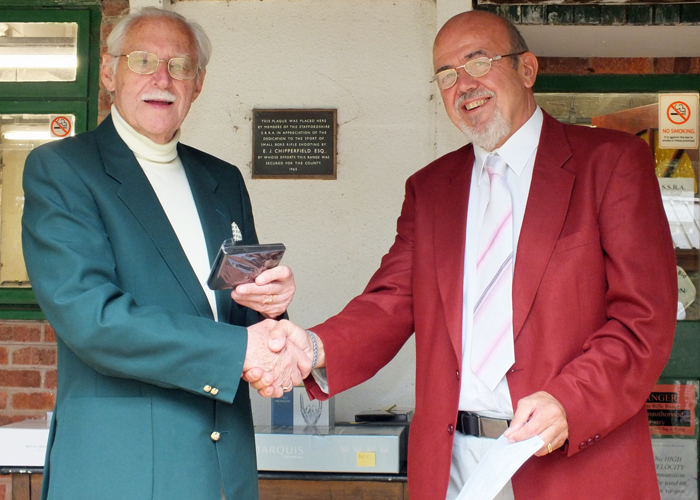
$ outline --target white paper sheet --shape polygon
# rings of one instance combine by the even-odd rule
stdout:
[[[510,444],[502,434],[492,447],[483,457],[455,500],[492,500],[500,491],[522,464],[545,444],[538,435],[526,440]]]

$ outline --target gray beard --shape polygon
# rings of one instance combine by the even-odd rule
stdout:
[[[507,137],[510,131],[510,125],[505,118],[498,107],[497,107],[492,118],[483,131],[476,131],[466,122],[462,122],[460,129],[470,142],[479,146],[489,152],[493,151],[501,141]]]

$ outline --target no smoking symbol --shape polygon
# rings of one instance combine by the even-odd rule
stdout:
[[[676,101],[669,106],[667,110],[667,116],[670,121],[676,125],[680,125],[687,122],[690,117],[690,110],[687,104],[681,101]]]
[[[61,116],[54,118],[51,124],[51,131],[53,136],[61,138],[69,135],[72,127],[71,122],[68,118]]]

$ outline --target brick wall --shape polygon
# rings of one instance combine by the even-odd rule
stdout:
[[[53,409],[56,384],[56,338],[52,329],[46,321],[2,321],[0,325],[0,426],[31,418],[46,418],[46,412]]]
[[[100,36],[101,40],[101,56],[106,53],[106,40],[119,16],[129,8],[129,0],[102,0],[102,19]],[[109,114],[111,105],[111,95],[103,86],[100,81],[98,109],[98,124]]]
[[[54,331],[46,321],[0,321],[0,426],[30,418],[45,418],[47,411],[52,411],[54,404],[57,379],[56,364],[56,343]],[[0,500],[9,500],[11,496],[11,477],[0,475]]]
[[[693,75],[700,74],[700,57],[666,58],[604,58],[598,57],[590,58],[538,57],[539,67],[539,74],[548,75],[555,75],[559,74],[574,75],[615,74],[626,75],[661,75],[672,74]]]
[[[47,412],[52,410],[54,405],[54,392],[56,388],[56,342],[53,330],[46,322],[0,321],[0,426],[30,418],[44,418]]]

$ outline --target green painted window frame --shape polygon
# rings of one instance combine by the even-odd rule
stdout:
[[[101,5],[99,0],[72,1],[40,0],[24,0],[20,2],[8,0],[0,5],[0,20],[4,22],[74,22],[78,24],[77,54],[78,64],[75,82],[0,82],[0,113],[59,114],[71,114],[75,116],[75,132],[79,133],[96,127],[98,111]],[[45,318],[38,305],[32,288],[0,288],[0,319],[40,320]]]
[[[42,98],[46,97],[75,98],[84,98],[88,92],[89,47],[90,35],[90,10],[62,10],[58,9],[24,10],[5,10],[0,10],[2,22],[29,22],[74,23],[78,24],[77,39],[77,56],[78,64],[75,81],[59,82],[0,82],[0,91],[3,96],[8,95],[18,98]]]

